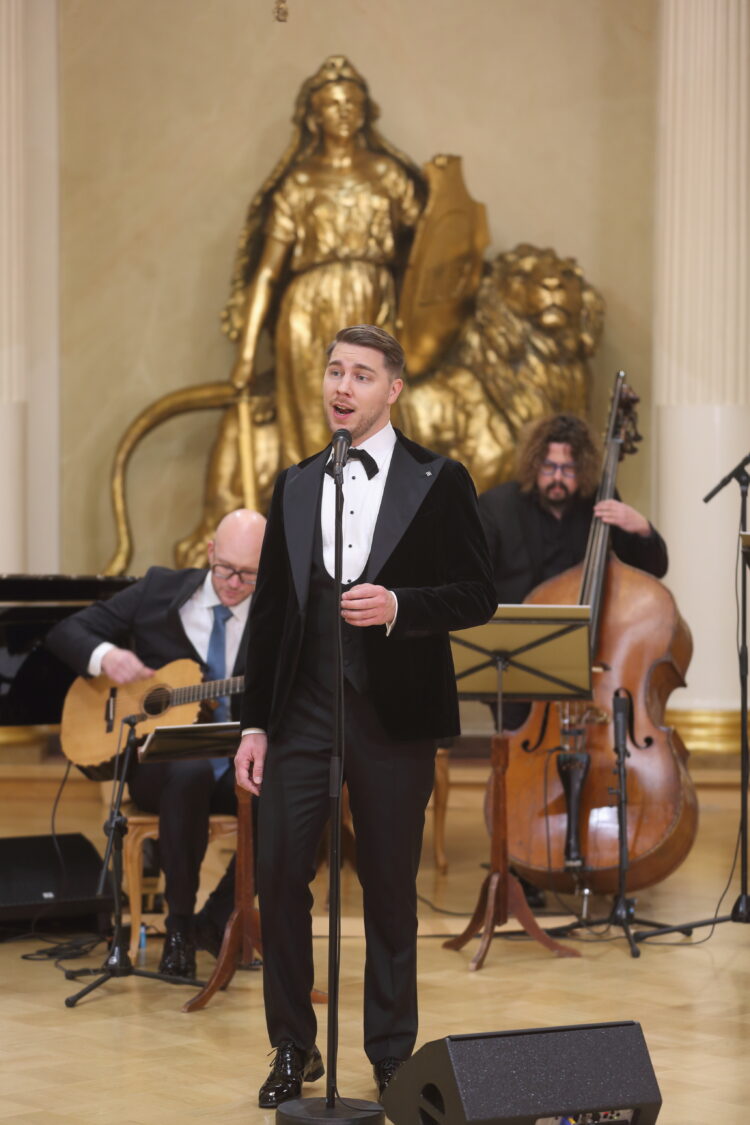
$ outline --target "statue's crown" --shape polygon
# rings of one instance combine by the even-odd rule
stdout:
[[[332,55],[325,60],[319,69],[309,80],[308,90],[311,94],[327,84],[342,81],[351,81],[357,84],[365,90],[367,89],[366,83],[363,77],[344,55]]]

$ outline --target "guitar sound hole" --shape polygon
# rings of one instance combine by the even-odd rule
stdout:
[[[150,717],[155,717],[164,713],[170,707],[170,689],[165,686],[160,686],[149,692],[144,699],[143,704],[143,711]]]

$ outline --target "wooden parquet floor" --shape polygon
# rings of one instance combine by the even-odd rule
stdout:
[[[457,954],[443,949],[440,937],[459,930],[475,903],[488,850],[481,814],[481,790],[468,788],[452,791],[448,823],[449,874],[442,876],[433,867],[429,823],[420,880],[422,931],[420,942],[420,1044],[450,1034],[632,1019],[641,1023],[664,1100],[659,1125],[738,1125],[747,1121],[750,1091],[750,927],[733,923],[697,930],[692,940],[679,937],[644,946],[640,960],[632,959],[619,931],[578,941],[581,959],[558,959],[533,942],[496,936],[481,972],[467,972],[474,945]],[[0,944],[0,1034],[0,1120],[27,1125],[141,1125],[182,1123],[271,1124],[275,1114],[257,1109],[257,1090],[268,1068],[260,972],[243,972],[203,1011],[189,1016],[179,1011],[190,990],[135,977],[110,981],[71,1010],[63,1002],[78,987],[50,962],[23,959],[46,944],[39,936]],[[700,789],[701,823],[697,844],[680,870],[657,887],[640,893],[638,914],[678,922],[711,918],[730,873],[737,836],[739,801],[737,788]],[[343,874],[344,922],[339,1087],[343,1095],[371,1100],[375,1093],[361,1045],[362,939],[359,930],[357,880],[347,867]],[[29,785],[0,789],[1,833],[7,837],[48,832],[52,798],[29,793]],[[56,825],[59,832],[81,831],[100,847],[103,816],[96,786],[78,784],[63,796]],[[325,988],[326,942],[315,941],[319,986]],[[205,882],[211,883],[227,858],[217,853],[207,858]],[[720,912],[727,914],[738,895],[737,873]],[[161,942],[154,938],[147,949],[147,966],[155,968]],[[316,884],[317,913],[325,914],[324,876]],[[105,958],[102,945],[84,963],[95,967]],[[319,1011],[321,1048],[325,1047],[325,1008]],[[324,1082],[305,1088],[311,1095],[324,1096]],[[211,958],[201,953],[200,971],[210,972]]]

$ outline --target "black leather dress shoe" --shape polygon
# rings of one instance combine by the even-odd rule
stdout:
[[[167,932],[158,971],[162,975],[192,979],[196,979],[196,971],[195,942],[181,930],[177,929]]]
[[[393,1077],[405,1060],[392,1057],[387,1057],[373,1064],[373,1073],[378,1089],[379,1096],[382,1096]]]
[[[269,1076],[259,1091],[259,1107],[264,1108],[274,1108],[284,1102],[300,1096],[303,1082],[311,1082],[320,1078],[325,1072],[319,1050],[315,1046],[309,1051],[298,1048],[290,1041],[286,1041],[277,1046],[275,1059]]]
[[[224,935],[224,931],[210,918],[200,912],[194,917],[194,925],[195,943],[197,948],[209,952],[215,959],[219,955]]]

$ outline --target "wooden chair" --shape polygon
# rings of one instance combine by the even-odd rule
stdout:
[[[123,861],[124,877],[130,905],[131,938],[129,950],[131,958],[135,958],[138,950],[140,927],[143,919],[142,908],[142,899],[144,890],[143,877],[143,848],[145,840],[152,839],[157,840],[159,835],[159,814],[143,813],[133,802],[125,801],[122,807],[122,812],[127,818],[127,832],[124,838],[123,851]],[[229,814],[217,814],[209,816],[209,843],[222,837],[237,834],[237,817]]]

